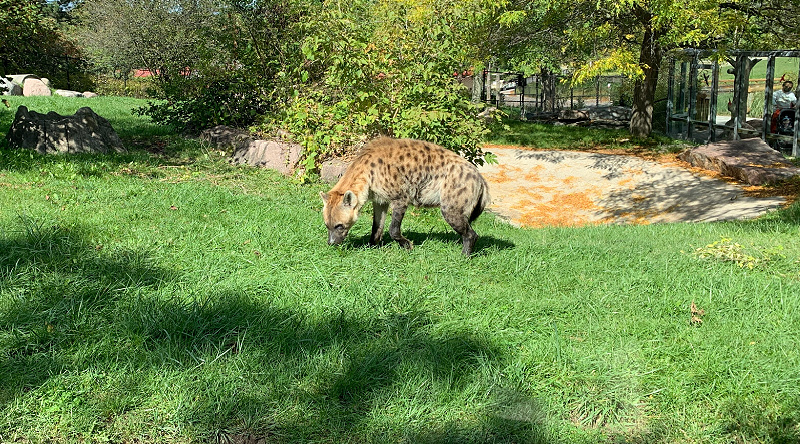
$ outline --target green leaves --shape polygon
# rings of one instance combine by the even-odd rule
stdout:
[[[296,136],[306,149],[306,168],[311,169],[314,163],[332,155],[343,153],[359,145],[363,140],[379,135],[420,138],[439,143],[477,162],[482,156],[479,146],[486,131],[477,114],[480,110],[470,102],[469,92],[459,81],[457,74],[469,70],[470,48],[463,43],[463,35],[470,30],[462,6],[455,2],[436,2],[428,0],[380,1],[356,0],[349,3],[327,2],[313,20],[303,25],[307,33],[301,45],[302,67],[298,79],[302,86],[281,115],[270,121],[268,127],[282,126]]]

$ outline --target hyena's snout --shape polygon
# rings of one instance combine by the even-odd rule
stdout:
[[[328,230],[328,245],[337,245],[341,244],[346,237],[349,230],[341,226],[338,226]]]

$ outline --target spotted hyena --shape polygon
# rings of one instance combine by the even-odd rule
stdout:
[[[383,235],[385,219],[388,208],[392,206],[392,216],[389,230],[391,238],[407,249],[412,249],[412,243],[401,234],[401,224],[408,206],[427,207],[440,207],[443,217],[454,230],[463,237],[463,254],[470,255],[478,236],[470,225],[483,211],[490,199],[487,183],[475,166],[457,154],[433,143],[410,139],[379,138],[368,144],[359,154],[336,185],[327,193],[320,193],[323,203],[323,218],[328,230],[328,243],[332,245],[341,243],[356,220],[363,205],[370,199],[373,203],[373,224],[370,244],[379,245]]]

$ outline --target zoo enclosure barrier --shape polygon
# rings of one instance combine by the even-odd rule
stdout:
[[[712,52],[693,49],[688,49],[672,53],[666,63],[668,83],[666,121],[666,131],[669,136],[706,143],[724,140],[735,140],[751,137],[759,137],[776,149],[782,150],[791,147],[792,156],[798,156],[798,138],[800,119],[794,119],[793,131],[774,132],[771,126],[774,107],[773,94],[784,80],[792,80],[797,88],[800,75],[800,51],[781,50],[775,51],[733,51],[725,55],[725,61],[720,61]]]
[[[576,85],[570,83],[571,76],[564,74],[540,74],[525,76],[519,72],[509,72],[484,70],[476,83],[476,88],[480,88],[480,101],[496,106],[519,108],[521,117],[527,118],[552,115],[566,109],[579,109],[592,106],[631,106],[632,88],[626,77],[619,75],[608,75],[598,76]]]

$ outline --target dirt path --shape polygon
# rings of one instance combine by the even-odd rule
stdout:
[[[633,156],[569,151],[532,151],[514,148],[487,147],[486,150],[496,154],[499,161],[498,165],[486,165],[480,168],[489,185],[493,201],[490,210],[516,225],[533,227],[550,226],[573,226],[608,223],[647,223],[730,220],[753,218],[779,207],[787,201],[782,197],[747,197],[744,187],[695,173],[687,169]]]

